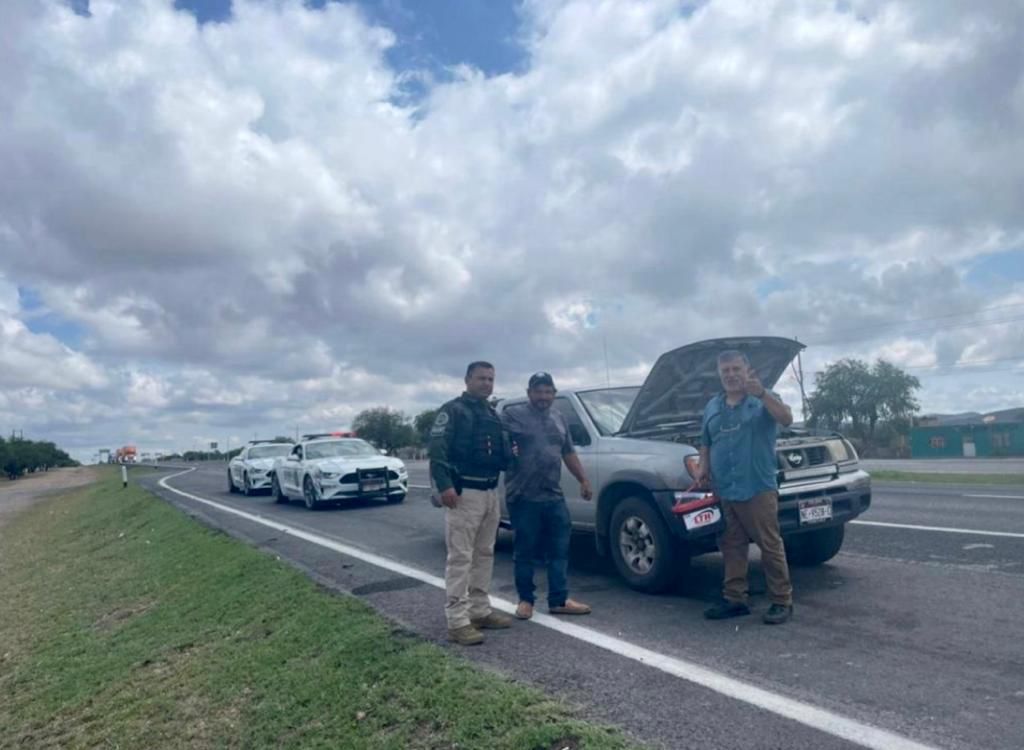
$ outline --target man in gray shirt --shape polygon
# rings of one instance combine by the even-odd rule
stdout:
[[[529,403],[512,405],[502,412],[502,421],[512,443],[512,461],[505,474],[506,500],[515,534],[514,562],[515,582],[519,599],[515,616],[527,620],[533,615],[535,585],[533,580],[535,560],[545,559],[547,563],[549,613],[580,615],[591,612],[590,606],[568,598],[567,576],[571,529],[571,520],[560,485],[562,462],[580,483],[583,499],[591,500],[592,491],[571,441],[568,425],[560,412],[552,407],[556,392],[552,376],[544,371],[530,377],[527,392]]]

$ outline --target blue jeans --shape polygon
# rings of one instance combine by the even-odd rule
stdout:
[[[515,582],[519,600],[534,604],[534,567],[537,562],[546,561],[548,584],[548,607],[563,606],[568,596],[567,574],[571,532],[571,519],[564,499],[532,501],[521,499],[508,504],[512,524],[515,531],[514,556],[514,568]]]

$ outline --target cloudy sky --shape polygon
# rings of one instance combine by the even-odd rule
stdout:
[[[413,414],[457,394],[466,361],[485,357],[498,365],[498,392],[519,392],[531,370],[550,369],[562,385],[638,383],[661,351],[722,334],[779,334],[805,341],[808,374],[841,357],[886,358],[920,377],[925,411],[987,410],[1024,405],[1024,10],[1019,0],[967,3],[956,0],[765,0],[367,0],[347,3],[286,0],[5,0],[0,5],[0,431],[55,440],[81,458],[129,441],[145,449],[180,449],[302,430],[345,427],[363,407],[386,404]],[[794,382],[786,377],[778,388],[797,404]]]

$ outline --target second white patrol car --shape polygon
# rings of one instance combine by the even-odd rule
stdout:
[[[241,492],[248,496],[260,490],[271,489],[271,472],[276,458],[287,456],[291,451],[293,444],[266,440],[251,441],[229,462],[227,479],[229,492],[234,493]]]

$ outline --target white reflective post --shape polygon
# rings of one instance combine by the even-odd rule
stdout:
[[[126,465],[122,464],[121,469],[123,488],[127,488],[127,469]]]

